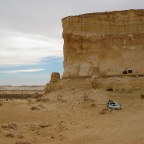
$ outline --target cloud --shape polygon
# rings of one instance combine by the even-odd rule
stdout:
[[[6,71],[1,72],[3,73],[24,73],[37,72],[45,70],[46,69],[42,69],[40,68],[38,69],[26,69],[16,70]]]
[[[28,65],[32,65],[41,63],[45,58],[52,57],[61,57],[63,56],[62,45],[62,39],[55,39],[51,38],[41,35],[37,35],[27,34],[15,31],[10,30],[0,29],[0,40],[1,38],[0,45],[0,66],[9,66]]]
[[[93,0],[85,1],[81,0],[77,1],[75,0],[71,1],[63,0],[60,1],[54,0],[50,2],[47,0],[23,0],[25,1],[15,0],[12,1],[8,0],[0,0],[0,21],[1,19],[0,26],[0,66],[26,65],[40,64],[45,58],[50,57],[63,57],[63,41],[61,36],[62,34],[62,27],[61,18],[71,15],[78,15],[78,14],[95,12],[104,11],[120,10],[127,9],[136,9],[143,8],[144,0],[137,0],[139,1],[131,0],[108,0],[110,1],[102,0]]]

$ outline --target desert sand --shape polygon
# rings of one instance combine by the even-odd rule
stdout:
[[[58,90],[54,90],[47,94],[46,94],[39,98],[31,98],[20,100],[22,99],[14,99],[10,100],[2,99],[0,101],[0,144],[144,144],[144,100],[141,96],[144,92],[144,90],[128,90],[130,91],[121,90],[107,91],[106,89],[98,88],[94,89],[89,85],[84,84],[84,80],[88,84],[88,79],[83,80],[78,87],[78,81],[74,80],[74,81],[67,79],[68,83],[71,83],[67,87]],[[122,106],[122,110],[112,110],[106,108],[106,102],[110,99],[119,102]]]

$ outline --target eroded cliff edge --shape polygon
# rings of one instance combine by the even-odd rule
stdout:
[[[132,74],[144,74],[144,61],[143,63],[144,57],[144,10],[127,10],[125,11],[119,11],[99,13],[85,14],[77,16],[70,16],[62,19],[63,30],[64,46],[64,69],[63,78],[74,77],[89,77],[94,74],[107,75],[122,75],[124,70],[128,69],[132,70]]]

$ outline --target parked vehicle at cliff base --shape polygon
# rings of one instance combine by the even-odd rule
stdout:
[[[116,102],[114,102],[111,100],[110,99],[107,103],[107,107],[111,109],[117,110],[121,110],[121,105]]]

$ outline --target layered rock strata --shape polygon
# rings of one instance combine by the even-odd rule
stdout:
[[[63,78],[74,77],[89,77],[93,75],[123,75],[123,71],[131,69],[131,74],[144,74],[144,14],[144,10],[127,10],[125,11],[119,11],[99,13],[85,14],[77,16],[70,16],[62,19],[63,30],[64,48],[64,69]]]

